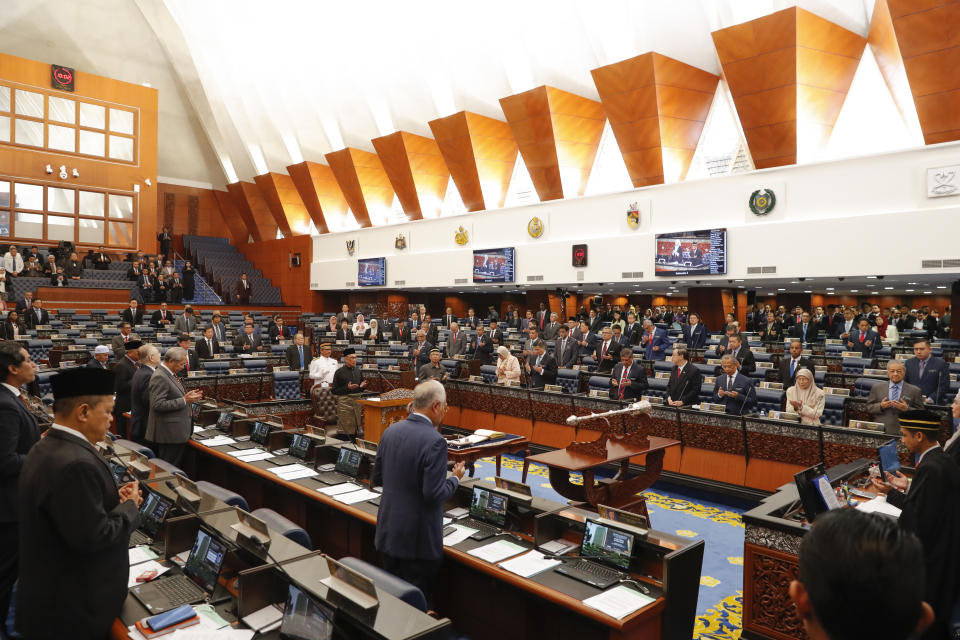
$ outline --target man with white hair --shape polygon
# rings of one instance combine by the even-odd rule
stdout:
[[[149,380],[150,412],[147,423],[146,440],[158,444],[158,456],[175,466],[179,466],[186,445],[192,433],[190,404],[202,399],[202,390],[196,389],[186,392],[177,374],[187,363],[187,351],[180,347],[170,347],[163,356],[162,362]]]
[[[108,369],[107,365],[110,355],[110,348],[104,345],[99,345],[95,348],[93,357],[88,362],[86,366],[89,368],[98,369]]]
[[[130,440],[141,443],[147,443],[145,438],[150,409],[150,399],[149,382],[154,372],[160,363],[160,352],[156,346],[144,343],[139,350],[139,367],[134,375],[131,385],[131,405]]]
[[[442,520],[445,502],[455,493],[465,470],[463,462],[456,463],[449,478],[447,472],[447,443],[438,430],[447,411],[444,386],[432,379],[415,387],[411,411],[407,419],[394,423],[384,433],[380,441],[372,477],[374,486],[383,486],[375,536],[375,547],[384,555],[384,569],[419,588],[429,603],[443,556]]]

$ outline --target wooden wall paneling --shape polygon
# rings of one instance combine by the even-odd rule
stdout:
[[[227,184],[228,191],[239,215],[245,226],[249,236],[255,243],[269,238],[267,238],[261,235],[260,229],[254,217],[250,204],[247,199],[241,182]]]
[[[718,76],[654,52],[591,70],[592,76],[634,187],[682,180],[688,171],[719,81]]]
[[[724,309],[724,297],[721,289],[710,287],[690,287],[687,292],[689,310],[700,314],[701,320],[710,331],[720,330],[724,326],[725,314],[731,309]],[[676,306],[680,302],[671,298],[660,304],[668,304]]]
[[[886,84],[905,123],[909,124],[917,121],[917,112],[894,27],[887,0],[875,0],[868,36],[868,42]]]
[[[231,229],[229,233],[224,230],[230,227],[221,209],[218,193],[229,198],[226,192],[218,192],[208,189],[160,183],[157,187],[158,211],[165,211],[165,202],[168,198],[173,200],[172,224],[167,225],[174,237],[174,249],[182,253],[182,238],[184,234],[222,237],[226,235],[236,240]],[[153,244],[143,249],[155,252],[159,248],[155,238],[167,221],[165,215],[159,216],[155,227]],[[242,241],[246,240],[245,233]]]
[[[345,148],[325,156],[343,195],[360,227],[373,227],[371,213],[389,209],[392,205],[394,192],[389,180],[377,155],[373,153],[353,148]]]
[[[310,235],[295,235],[280,239],[270,239],[259,242],[242,244],[237,247],[244,255],[258,269],[276,286],[280,288],[284,304],[302,307],[304,312],[321,312],[326,299],[322,292],[310,290],[310,266],[312,259],[313,241]],[[291,267],[289,257],[291,253],[301,253],[301,267]]]
[[[280,173],[271,172],[254,178],[256,184],[275,220],[286,237],[297,235],[309,235],[311,218],[305,206],[291,177]]]
[[[755,165],[758,169],[797,163],[799,152],[814,154],[825,146],[851,83],[866,43],[866,39],[803,9],[792,7],[748,22],[717,31],[712,34],[724,76],[727,81]]]
[[[349,214],[349,206],[329,166],[309,161],[286,167],[290,176],[319,233],[329,233],[328,219],[337,220]]]
[[[188,195],[187,212],[187,229],[189,235],[199,235],[200,215],[200,207],[199,209],[200,199],[198,195]]]
[[[889,11],[925,142],[931,144],[960,139],[960,77],[956,72],[960,64],[960,0],[930,0],[923,2],[896,0],[886,0]]]
[[[500,104],[520,151],[529,174],[541,201],[564,198],[561,170],[577,171],[579,178],[576,193],[567,196],[583,195],[599,144],[606,118],[601,103],[548,86],[542,86],[525,92],[502,98]]]
[[[164,226],[169,229],[173,229],[174,225],[175,211],[175,202],[176,198],[174,193],[167,192],[163,194],[164,201],[163,202],[162,223],[161,227]]]
[[[219,207],[224,225],[229,231],[233,239],[233,243],[238,247],[247,244],[250,234],[246,224],[241,216],[240,211],[232,194],[228,191],[214,190],[213,195]]]
[[[428,122],[438,147],[467,211],[479,211],[503,206],[518,153],[518,147],[509,126],[506,122],[464,111]]]
[[[389,135],[373,139],[372,141],[386,173],[404,211],[410,219],[421,219],[425,217],[439,217],[450,174],[437,144],[433,139],[403,131],[399,131]]]

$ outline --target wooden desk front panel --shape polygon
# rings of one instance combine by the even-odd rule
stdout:
[[[743,630],[752,637],[769,638],[775,640],[804,640],[808,638],[788,593],[789,583],[798,576],[798,563],[796,555],[746,542],[744,552]]]

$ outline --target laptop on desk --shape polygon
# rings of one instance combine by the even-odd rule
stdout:
[[[334,471],[322,472],[318,474],[317,479],[326,484],[332,485],[355,481],[359,473],[359,469],[363,454],[359,451],[355,449],[346,447],[341,447],[338,454],[338,458],[335,464]]]
[[[258,421],[254,423],[250,436],[250,440],[237,442],[230,446],[235,449],[242,450],[263,447],[266,445],[269,437],[270,427],[268,423]]]
[[[197,436],[211,437],[216,434],[212,432],[226,432],[230,427],[234,417],[232,412],[228,411],[221,411],[216,422],[212,425],[207,426],[201,431],[196,433]]]
[[[296,586],[291,584],[288,588],[288,595],[279,631],[279,635],[282,640],[329,640],[333,637],[335,610],[325,603],[308,595]]]
[[[478,530],[469,537],[475,540],[482,540],[499,534],[506,524],[507,509],[509,501],[508,496],[480,486],[473,486],[469,512],[469,517],[456,522],[472,529]]]
[[[621,580],[629,570],[632,558],[635,539],[634,534],[588,518],[585,524],[585,530],[580,550],[580,558],[556,567],[554,571],[601,589],[605,589]]]
[[[267,459],[267,461],[276,465],[280,465],[299,464],[305,462],[311,443],[311,438],[305,434],[294,434],[288,447],[285,454],[277,455],[275,457]]]
[[[174,507],[174,502],[146,486],[141,486],[141,491],[145,494],[139,510],[139,528],[131,535],[129,547],[152,543],[157,536],[167,516]]]
[[[182,574],[157,580],[133,587],[129,591],[153,615],[173,609],[183,605],[202,602],[209,595],[213,594],[218,585],[218,580],[224,558],[228,550],[226,544],[204,526],[200,527]]]

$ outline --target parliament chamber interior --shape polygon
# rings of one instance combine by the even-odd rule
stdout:
[[[5,0],[0,30],[0,640],[383,639],[772,640],[960,638],[960,328],[950,321],[960,290],[960,0],[675,0],[671,2],[316,3],[305,0]]]

